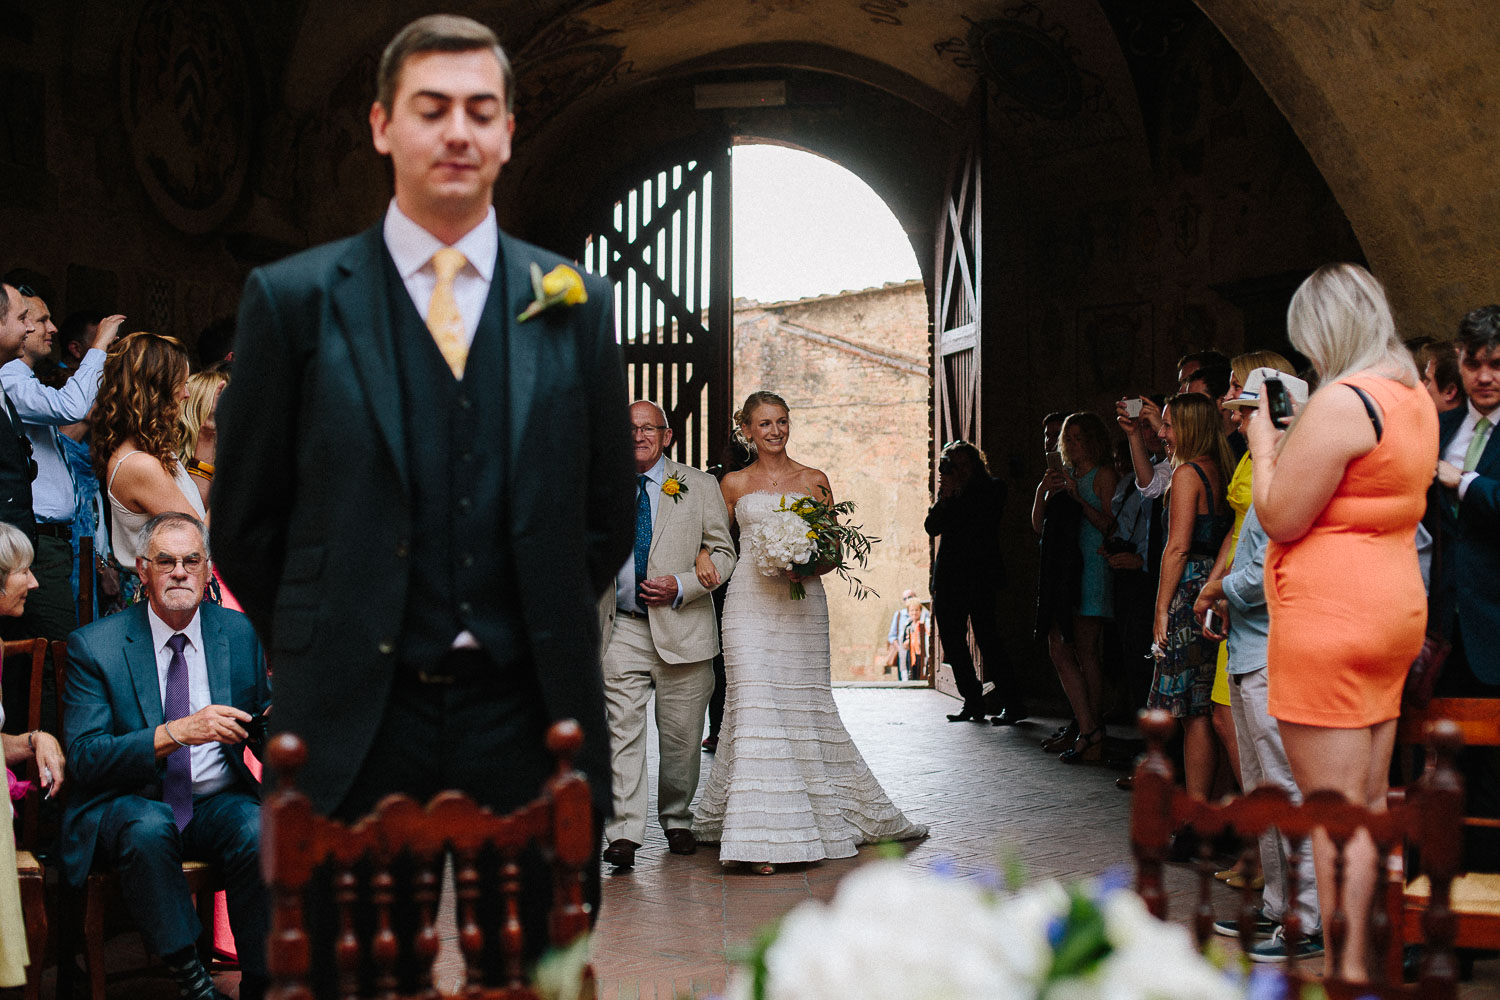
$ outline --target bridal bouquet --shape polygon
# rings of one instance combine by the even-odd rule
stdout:
[[[811,576],[819,567],[830,566],[850,584],[851,590],[859,600],[877,594],[849,572],[851,565],[866,566],[871,545],[881,539],[864,535],[860,526],[841,523],[840,518],[849,515],[856,508],[852,500],[833,504],[802,496],[789,502],[784,495],[776,509],[747,528],[741,536],[742,549],[763,576],[776,576],[792,570],[803,576]],[[790,596],[795,600],[806,598],[806,590],[801,582],[791,581]]]
[[[767,931],[731,974],[724,1000],[1072,1000],[1243,1000],[1276,995],[1285,985],[1273,971],[1259,967],[1248,976],[1217,968],[1195,950],[1187,928],[1157,920],[1120,880],[1102,879],[1067,887],[1049,881],[1009,894],[941,875],[922,875],[891,859],[868,864],[844,878],[832,902],[805,901]]]

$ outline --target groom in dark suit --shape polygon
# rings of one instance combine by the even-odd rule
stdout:
[[[231,927],[238,945],[242,1000],[260,1000],[266,989],[264,943],[270,914],[259,868],[260,784],[246,765],[242,750],[252,716],[267,711],[270,690],[262,648],[244,615],[201,601],[211,572],[204,526],[192,516],[171,511],[147,522],[137,564],[146,599],[123,612],[72,632],[68,642],[68,670],[64,695],[65,741],[72,789],[64,811],[61,855],[65,881],[81,887],[98,857],[119,875],[126,907],[150,950],[165,959],[185,1000],[220,1000],[193,946],[203,932],[180,864],[184,859],[213,861],[224,871]]]
[[[298,781],[320,811],[354,819],[396,790],[420,799],[454,787],[501,811],[534,798],[551,768],[543,737],[551,721],[577,718],[586,736],[580,760],[602,817],[610,803],[609,759],[598,651],[597,602],[632,547],[632,493],[626,389],[608,285],[497,229],[492,186],[511,153],[513,75],[492,31],[467,18],[435,14],[404,27],[382,54],[370,119],[375,148],[391,160],[396,194],[379,225],[250,273],[238,319],[234,379],[220,407],[212,533],[225,579],[267,643],[279,690],[273,728],[298,733],[310,751]],[[549,279],[540,297],[531,277],[538,267]]]

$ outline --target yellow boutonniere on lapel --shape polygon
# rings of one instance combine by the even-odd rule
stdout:
[[[675,503],[680,502],[681,498],[688,492],[688,487],[679,474],[674,474],[665,480],[661,489],[662,494],[672,498]]]
[[[523,322],[556,305],[576,305],[587,301],[587,293],[581,277],[577,271],[565,265],[559,265],[544,275],[539,265],[533,261],[530,267],[533,290],[535,298],[517,318],[517,322]]]

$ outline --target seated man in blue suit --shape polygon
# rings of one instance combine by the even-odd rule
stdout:
[[[211,566],[204,524],[188,514],[163,513],[143,526],[136,565],[147,600],[70,634],[64,702],[66,747],[73,787],[64,813],[62,861],[66,881],[78,887],[95,864],[118,872],[127,908],[150,950],[165,959],[185,1000],[217,1000],[218,996],[194,946],[202,932],[180,864],[184,859],[211,861],[222,868],[243,977],[239,997],[261,1000],[266,984],[264,945],[270,915],[258,868],[260,787],[242,759],[248,724],[269,706],[270,690],[262,649],[246,616],[202,601]]]

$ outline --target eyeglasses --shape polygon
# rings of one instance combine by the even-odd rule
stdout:
[[[202,555],[195,553],[180,557],[176,557],[162,553],[155,557],[151,561],[158,571],[165,573],[173,572],[179,564],[188,572],[195,572],[202,568],[207,561]]]
[[[665,425],[636,424],[632,426],[632,436],[639,435],[649,437],[655,436],[669,428]]]

